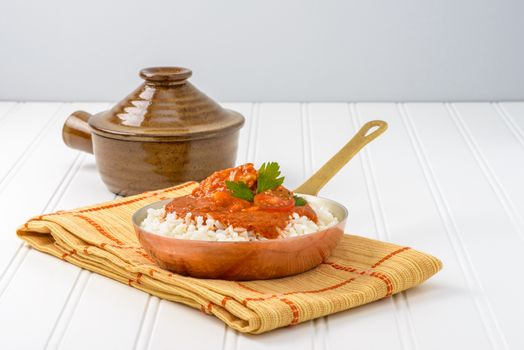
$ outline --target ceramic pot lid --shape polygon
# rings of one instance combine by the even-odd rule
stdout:
[[[244,122],[243,116],[236,112],[222,108],[220,105],[204,94],[186,80],[193,74],[190,69],[179,67],[155,67],[140,70],[140,77],[146,81],[123,100],[109,110],[95,115],[89,119],[89,124],[93,132],[102,136],[131,140],[149,140],[153,141],[176,140],[183,140],[212,137],[225,132],[233,131],[240,128]]]

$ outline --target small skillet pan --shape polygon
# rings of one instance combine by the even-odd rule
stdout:
[[[149,208],[159,209],[171,200],[165,200],[153,203],[138,210],[132,217],[133,224],[140,243],[156,263],[163,268],[183,275],[201,278],[236,280],[252,280],[277,278],[297,274],[312,269],[327,259],[342,237],[348,214],[347,208],[335,201],[317,196],[320,189],[350,160],[367,144],[384,132],[387,128],[387,122],[377,120],[366,123],[348,143],[313,175],[293,192],[311,202],[327,207],[339,221],[336,225],[314,233],[281,239],[258,241],[208,241],[179,239],[148,232],[140,228],[140,224],[146,216]]]

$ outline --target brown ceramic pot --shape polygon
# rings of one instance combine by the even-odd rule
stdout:
[[[192,74],[189,69],[177,67],[157,67],[140,70],[140,76],[146,81],[123,100],[109,110],[94,115],[81,111],[74,112],[66,121],[63,130],[63,139],[67,146],[95,154],[98,169],[105,184],[113,192],[125,196],[178,184],[186,181],[203,179],[215,171],[234,166],[236,156],[239,130],[244,123],[244,117],[237,112],[225,109],[194,87],[187,80]]]

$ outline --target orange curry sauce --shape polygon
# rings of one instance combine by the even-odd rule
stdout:
[[[279,236],[277,228],[284,229],[288,223],[290,215],[294,212],[302,216],[306,216],[317,223],[316,214],[308,204],[301,206],[295,206],[293,193],[282,186],[255,195],[258,173],[251,162],[238,167],[217,171],[201,182],[199,186],[189,195],[176,198],[166,205],[166,213],[176,212],[178,216],[183,217],[190,211],[194,217],[201,216],[205,219],[208,215],[224,224],[252,230],[266,238],[273,239]],[[253,202],[234,197],[226,186],[225,181],[244,182],[255,194]]]

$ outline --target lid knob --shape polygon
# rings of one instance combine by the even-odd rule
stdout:
[[[162,84],[178,84],[182,83],[192,75],[192,71],[189,69],[181,67],[148,67],[150,68],[145,68],[140,71],[140,77],[151,83]]]

